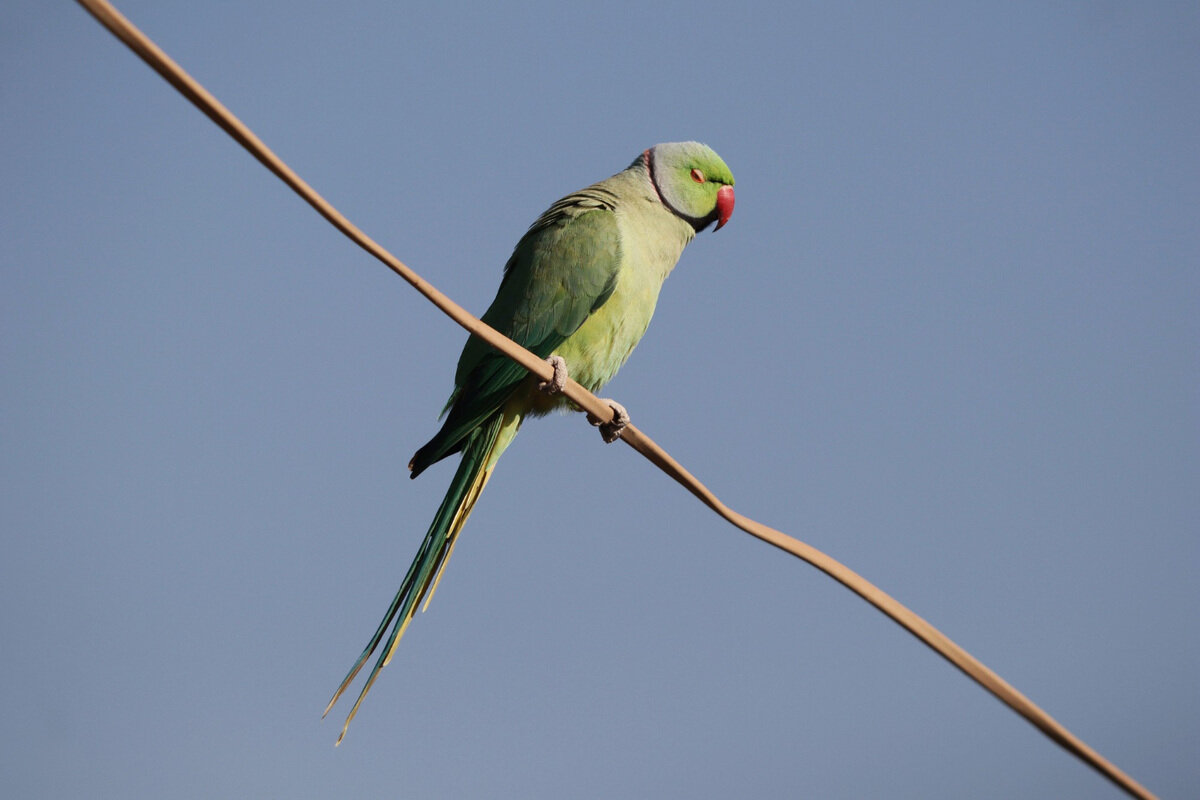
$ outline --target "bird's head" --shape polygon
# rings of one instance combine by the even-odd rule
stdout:
[[[727,165],[710,147],[697,142],[660,143],[646,151],[645,156],[651,179],[663,203],[673,212],[691,224],[697,232],[716,221],[715,231],[724,226],[731,216],[735,201],[733,187],[734,179]]]

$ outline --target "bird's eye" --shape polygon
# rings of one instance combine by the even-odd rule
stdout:
[[[704,183],[706,179],[702,171],[696,168],[693,168],[690,173],[690,176],[693,181],[697,183]]]

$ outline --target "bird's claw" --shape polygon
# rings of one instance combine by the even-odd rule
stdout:
[[[568,372],[565,360],[560,356],[556,355],[552,355],[546,359],[553,369],[553,377],[547,381],[542,381],[538,383],[538,389],[543,392],[549,395],[555,395],[561,393],[568,379]]]
[[[612,408],[614,413],[611,421],[606,422],[588,412],[587,416],[588,422],[592,425],[598,427],[602,437],[606,443],[611,443],[620,438],[624,429],[630,421],[630,416],[624,407],[615,401],[607,398],[600,399]]]
[[[629,414],[622,405],[610,399],[601,400],[610,406],[614,412],[611,421],[604,421],[590,413],[586,414],[590,424],[599,428],[603,440],[607,443],[612,443],[619,438],[630,420]],[[538,382],[537,386],[538,390],[548,395],[553,396],[562,392],[568,379],[568,371],[565,359],[557,355],[551,355],[546,360],[553,369],[552,379]]]

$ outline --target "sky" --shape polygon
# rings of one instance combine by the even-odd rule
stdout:
[[[480,499],[430,610],[417,618],[339,748],[332,747],[348,704],[319,716],[388,604],[453,473],[450,461],[409,482],[405,464],[435,430],[465,335],[409,287],[342,237],[74,4],[13,0],[0,9],[0,198],[0,637],[0,781],[12,797],[514,797],[1108,798],[1120,793],[867,604],[811,567],[728,526],[623,444],[606,446],[578,414],[527,423]],[[504,3],[128,2],[122,10],[356,224],[469,310],[483,311],[520,233],[558,197],[618,171],[656,141],[702,139],[726,159],[738,181],[731,224],[694,240],[665,286],[648,336],[604,393],[733,508],[802,539],[850,566],[947,634],[1161,797],[1200,796],[1200,147],[1200,9],[1193,3]]]

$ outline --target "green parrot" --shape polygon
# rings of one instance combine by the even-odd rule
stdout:
[[[390,626],[388,641],[352,708],[338,738],[339,743],[382,668],[387,665],[423,597],[427,607],[462,528],[498,460],[527,416],[541,416],[558,407],[575,407],[559,393],[568,375],[593,393],[612,378],[647,330],[663,282],[694,235],[715,221],[715,230],[727,224],[734,207],[733,174],[711,148],[696,142],[660,143],[640,154],[626,170],[555,202],[524,234],[504,268],[500,289],[481,319],[554,366],[555,380],[543,382],[475,336],[467,340],[457,365],[454,388],[443,412],[444,422],[434,437],[416,452],[409,465],[412,479],[441,459],[458,452],[463,454],[450,486],[419,549],[381,623],[324,711],[330,710],[379,645]],[[612,401],[614,420],[599,426],[606,442],[618,437],[629,416]]]

